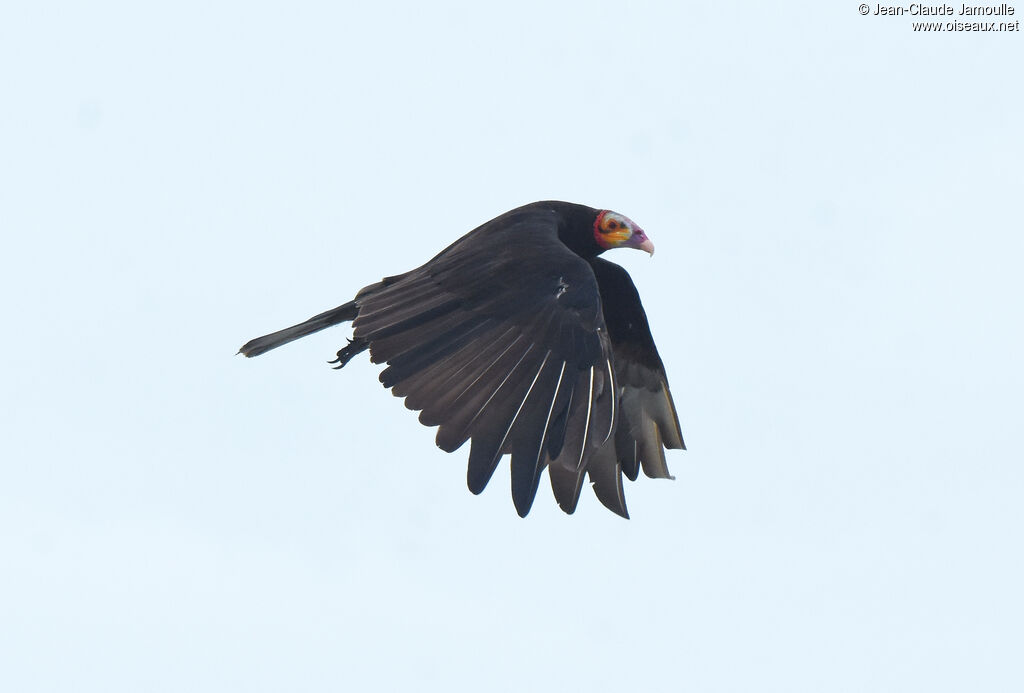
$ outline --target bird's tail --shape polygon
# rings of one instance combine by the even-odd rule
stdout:
[[[247,357],[254,357],[285,344],[340,323],[352,320],[357,316],[359,309],[354,300],[343,305],[315,316],[301,323],[276,332],[253,339],[242,346],[239,352]]]

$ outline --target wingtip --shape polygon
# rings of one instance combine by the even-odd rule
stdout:
[[[519,487],[515,482],[515,477],[513,477],[512,499],[517,513],[521,518],[526,518],[530,511],[534,502],[538,488],[538,485],[535,480],[530,486]]]
[[[615,498],[607,498],[601,493],[597,493],[595,488],[595,494],[603,506],[618,516],[626,520],[630,520],[630,516],[626,506],[624,497],[622,496]]]
[[[622,466],[613,456],[607,459],[596,459],[588,469],[592,488],[598,499],[604,507],[625,519],[629,519],[622,479]]]

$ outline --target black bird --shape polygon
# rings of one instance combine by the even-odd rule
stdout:
[[[535,202],[505,213],[466,234],[421,267],[365,287],[351,301],[294,326],[247,342],[239,351],[249,358],[341,322],[353,321],[353,337],[332,362],[341,368],[355,355],[369,348],[371,362],[388,364],[378,379],[418,415],[422,425],[439,426],[435,444],[450,453],[471,439],[467,486],[476,495],[484,489],[503,454],[511,454],[512,497],[519,516],[527,516],[546,465],[556,500],[565,513],[574,513],[586,473],[601,503],[627,519],[621,474],[635,481],[641,468],[651,478],[670,478],[663,448],[686,449],[665,372],[636,289],[625,269],[597,256],[615,247],[637,248],[653,254],[653,245],[641,228],[621,214],[565,202]]]

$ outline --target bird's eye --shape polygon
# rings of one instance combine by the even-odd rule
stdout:
[[[607,225],[609,229],[610,230],[614,230],[618,228],[618,223],[614,220],[609,220],[608,224]]]

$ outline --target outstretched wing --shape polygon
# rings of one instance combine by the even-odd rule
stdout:
[[[628,517],[622,486],[622,472],[631,480],[636,479],[641,468],[649,478],[671,478],[665,460],[664,449],[685,449],[680,426],[663,364],[656,348],[638,292],[625,269],[600,257],[590,261],[599,288],[606,326],[612,347],[618,399],[619,418],[614,438],[595,452],[587,470],[597,496],[605,506],[624,517]],[[552,466],[552,480],[554,484],[556,469]]]
[[[483,491],[503,453],[512,454],[512,498],[521,517],[529,513],[544,466],[550,462],[582,472],[597,449],[612,440],[617,414],[617,386],[598,284],[590,264],[568,249],[558,238],[559,216],[547,209],[526,209],[506,214],[467,234],[421,268],[368,287],[355,298],[359,311],[354,323],[354,339],[369,345],[372,362],[389,364],[379,379],[412,410],[421,410],[420,421],[427,426],[438,425],[437,445],[450,453],[471,439],[467,481],[474,494]]]

